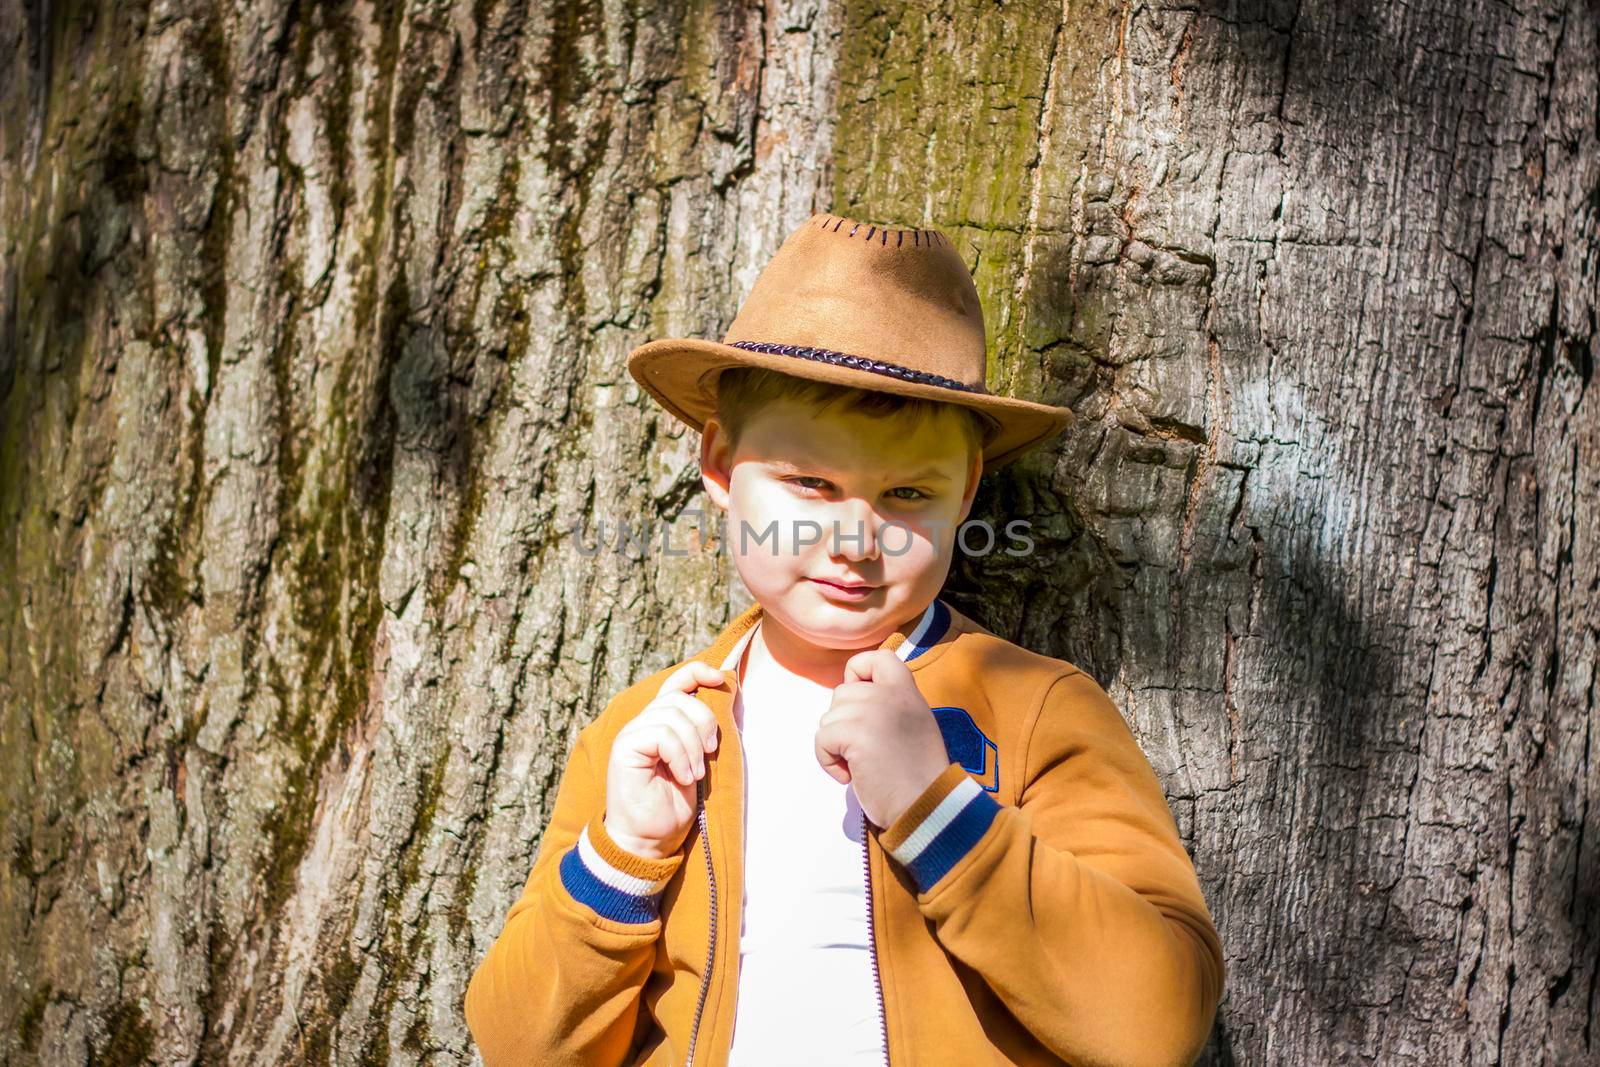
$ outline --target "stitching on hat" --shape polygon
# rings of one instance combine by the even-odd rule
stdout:
[[[820,348],[753,341],[736,341],[730,346],[750,351],[799,357],[862,370],[915,382],[984,395],[988,394],[987,388],[971,385],[929,372],[909,368],[893,363]]]
[[[914,228],[909,230],[903,229],[895,231],[897,235],[896,247],[903,246],[905,232],[910,232],[913,237],[913,246],[921,248],[925,240],[928,247],[949,243],[935,231]],[[869,240],[878,235],[881,245],[887,246],[888,228],[881,228],[869,223],[864,239]],[[825,215],[819,225],[825,230],[830,230],[828,223],[832,222],[831,232],[838,232],[844,221],[853,221],[843,217]],[[847,236],[855,237],[863,224],[856,220]]]

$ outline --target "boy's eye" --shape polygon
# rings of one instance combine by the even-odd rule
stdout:
[[[828,480],[815,476],[791,476],[784,480],[803,489],[820,491],[829,486]],[[913,487],[907,486],[901,486],[890,490],[890,494],[908,493],[912,495],[895,496],[896,499],[908,502],[919,501],[927,498],[927,494]],[[805,483],[818,483],[814,485]]]
[[[786,480],[792,483],[798,483],[815,482],[820,484],[815,486],[809,485],[802,485],[801,488],[812,489],[820,489],[828,484],[826,480],[815,476],[796,476],[786,479]]]

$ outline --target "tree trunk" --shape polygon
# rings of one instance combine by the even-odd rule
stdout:
[[[986,480],[976,515],[1032,521],[1033,557],[959,558],[949,595],[992,629],[1091,672],[1122,706],[1170,795],[1228,951],[1229,984],[1207,1059],[1216,1063],[1445,1062],[1575,1063],[1595,1058],[1600,925],[1596,678],[1600,624],[1600,410],[1592,386],[1600,289],[1600,13],[1592,2],[1236,3],[602,3],[29,3],[0,6],[0,214],[7,234],[0,275],[0,1058],[8,1062],[469,1062],[462,991],[530,868],[568,745],[612,693],[699,647],[748,601],[723,557],[660,550],[661,523],[680,548],[700,506],[696,440],[636,389],[622,360],[649,336],[720,336],[781,237],[815,210],[942,229],[960,242],[986,303],[996,391],[1073,406],[1081,418],[1064,437]],[[571,533],[581,518],[654,536],[584,555]]]

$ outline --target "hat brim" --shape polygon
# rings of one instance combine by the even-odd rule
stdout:
[[[696,338],[668,338],[647,342],[633,349],[626,361],[631,376],[664,408],[699,433],[716,409],[715,380],[718,373],[731,367],[758,367],[815,381],[963,405],[975,409],[992,419],[998,427],[982,452],[985,473],[1006,464],[1065,429],[1074,418],[1071,409],[985,393],[979,393],[897,378],[886,374],[789,355],[751,351],[720,342]]]

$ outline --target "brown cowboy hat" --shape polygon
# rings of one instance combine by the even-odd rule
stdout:
[[[699,432],[716,409],[716,380],[721,371],[734,367],[759,367],[816,381],[953,403],[978,410],[993,427],[983,450],[984,471],[995,469],[1063,430],[1073,418],[1070,409],[992,394],[985,387],[986,351],[982,311],[970,271],[948,237],[936,230],[886,228],[820,212],[791,232],[760,274],[721,342],[695,338],[661,338],[637,346],[627,358],[629,372],[664,408]]]

